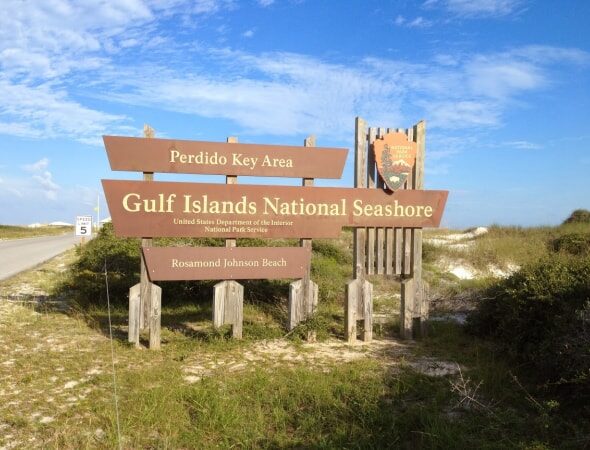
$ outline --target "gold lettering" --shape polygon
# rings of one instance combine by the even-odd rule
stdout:
[[[132,193],[128,193],[123,199],[122,203],[125,210],[131,212],[139,212],[140,210],[140,203],[138,202],[134,203],[132,208],[129,207],[129,199],[132,197],[136,198],[138,201],[142,198],[138,195],[140,194]]]

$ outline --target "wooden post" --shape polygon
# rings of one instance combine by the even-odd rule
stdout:
[[[311,267],[308,267],[306,273],[302,279],[290,283],[288,310],[288,327],[290,331],[297,326],[300,322],[310,317],[315,313],[318,303],[318,285],[311,280]],[[316,147],[315,136],[310,136],[304,140],[304,147]],[[300,246],[306,248],[312,248],[312,239],[303,238],[300,242]],[[302,187],[314,186],[314,178],[302,178]],[[316,331],[309,331],[307,337],[308,342],[315,342],[316,338]]]
[[[354,261],[353,280],[347,284],[345,306],[345,339],[350,343],[355,343],[357,330],[355,322],[359,319],[364,319],[364,327],[363,340],[368,341],[372,340],[372,286],[366,279],[366,261],[365,257],[366,243],[366,228],[356,228],[353,235]],[[367,125],[363,119],[357,117],[355,123],[355,187],[367,187],[367,156],[368,152]]]
[[[429,314],[429,300],[426,295],[424,282],[422,278],[422,229],[414,229],[413,244],[413,250],[412,275],[415,282],[415,303],[417,308],[416,312],[419,318],[420,322],[418,330],[420,337],[425,337],[427,329],[426,324]],[[426,126],[425,121],[421,121],[413,127],[413,138],[417,145],[416,161],[413,173],[413,188],[420,190],[424,189],[425,140],[425,136]]]
[[[214,297],[213,320],[214,327],[218,327],[224,324],[232,324],[232,337],[238,339],[242,339],[243,321],[243,286],[236,282],[237,281],[227,280],[216,284],[214,287]],[[238,184],[238,177],[234,175],[226,175],[226,184]],[[226,239],[225,242],[226,247],[236,247],[236,239]],[[227,143],[238,143],[238,137],[227,137]]]
[[[428,317],[428,302],[424,290],[424,283],[422,279],[422,229],[403,229],[401,236],[403,241],[398,243],[398,236],[396,232],[396,244],[401,244],[401,271],[402,281],[400,313],[400,334],[402,338],[410,339],[426,335],[426,321]],[[416,161],[411,175],[408,179],[406,188],[422,190],[424,185],[425,133],[425,122],[421,121],[412,128],[407,130],[408,138],[417,144]]]
[[[403,339],[413,339],[413,319],[415,312],[414,308],[415,302],[415,296],[414,298],[415,290],[414,281],[411,277],[406,279],[402,279],[401,286],[400,322],[400,334]]]
[[[228,280],[217,283],[214,287],[214,302],[213,323],[216,328],[229,323],[232,327],[232,337],[238,339],[242,339],[243,329],[243,299],[244,287],[238,282],[231,280]]]
[[[150,282],[144,259],[141,256],[140,267],[140,283],[130,288],[129,295],[129,319],[128,340],[138,346],[139,346],[140,331],[149,328],[149,349],[160,349],[161,307],[161,288]],[[144,138],[153,138],[155,134],[153,128],[146,124],[144,127]],[[153,242],[151,237],[146,237],[141,240],[141,247],[151,247]],[[143,181],[153,181],[153,173],[147,172],[143,172]]]
[[[142,313],[141,308],[140,291],[141,293],[141,284],[138,283],[129,289],[129,312],[128,341],[135,344],[136,348],[140,346],[139,338],[140,336],[140,317]],[[143,257],[142,262],[143,264]]]

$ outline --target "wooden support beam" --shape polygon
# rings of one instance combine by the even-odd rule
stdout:
[[[429,314],[428,299],[425,293],[425,286],[422,277],[422,229],[403,229],[403,256],[401,262],[402,290],[401,288],[400,334],[402,338],[411,339],[425,336],[427,331],[426,322]],[[425,133],[425,122],[422,121],[407,130],[408,138],[416,143],[417,150],[415,166],[407,182],[407,189],[423,190],[424,186]]]
[[[415,290],[416,303],[417,309],[416,313],[419,318],[419,335],[425,338],[427,331],[427,322],[429,315],[429,300],[426,294],[425,283],[422,277],[422,229],[415,229],[413,239],[413,250],[412,275],[416,283]],[[426,136],[426,125],[424,121],[421,121],[413,127],[413,138],[417,145],[417,150],[416,161],[413,173],[414,189],[424,189],[425,140]]]
[[[401,283],[401,293],[400,316],[400,335],[402,339],[413,339],[413,320],[415,309],[415,290],[414,281],[411,277],[407,279],[403,279]]]
[[[353,275],[354,279],[347,284],[346,289],[345,312],[345,339],[350,343],[354,343],[357,338],[357,320],[364,319],[363,340],[368,341],[372,340],[372,311],[373,303],[371,283],[366,280],[367,268],[365,253],[367,249],[366,240],[366,229],[356,228],[353,233],[354,266]],[[368,150],[367,127],[366,122],[358,116],[355,123],[355,187],[367,187],[368,180],[367,175],[367,165],[366,161]]]
[[[366,161],[368,148],[367,139],[367,124],[362,118],[357,117],[355,123],[355,176],[354,187],[367,187],[367,165]],[[355,228],[353,232],[353,259],[354,263],[353,274],[354,279],[365,277],[366,272],[365,268],[366,232],[367,228]]]
[[[345,338],[348,343],[353,344],[357,338],[357,320],[363,320],[363,341],[368,342],[372,341],[373,315],[373,286],[369,281],[360,279],[355,279],[346,284]]]
[[[214,289],[213,323],[215,328],[225,324],[231,324],[232,328],[232,337],[238,339],[242,339],[243,321],[243,296],[244,290],[242,285],[235,281],[231,280],[227,280],[216,284]],[[238,177],[234,175],[226,175],[226,184],[238,184]],[[236,247],[237,244],[236,239],[225,239],[225,247]],[[227,143],[238,143],[238,137],[227,137]]]
[[[318,303],[318,287],[316,283],[311,280],[311,267],[308,267],[306,273],[302,279],[290,283],[288,310],[288,327],[290,331],[297,326],[300,322],[309,318],[316,312]],[[304,140],[304,147],[315,147],[316,143],[315,136],[310,136]],[[314,186],[314,178],[302,178],[302,187]],[[312,239],[301,239],[300,246],[306,248],[312,248]],[[317,334],[313,331],[309,331],[307,337],[308,342],[314,342]]]
[[[243,331],[243,299],[244,287],[236,281],[230,280],[218,282],[214,287],[214,304],[213,323],[216,328],[229,323],[232,327],[232,337],[236,339],[242,339]]]
[[[134,342],[136,346],[139,346],[139,336],[141,331],[149,328],[149,348],[155,350],[160,349],[161,343],[161,288],[151,282],[148,274],[143,256],[140,262],[140,283],[134,286],[130,289],[129,302],[129,341]],[[154,138],[155,132],[153,128],[145,123],[143,131],[144,138]],[[154,244],[151,236],[141,238],[141,247],[150,247]],[[143,172],[143,181],[154,181],[154,174],[151,172]]]
[[[141,289],[141,284],[138,283],[129,289],[129,302],[128,335],[128,341],[135,344],[136,348],[140,346],[140,316],[142,315],[140,295]]]

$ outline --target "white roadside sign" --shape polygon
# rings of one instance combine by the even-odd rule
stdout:
[[[91,237],[92,233],[92,216],[76,216],[76,228],[75,235],[83,237]]]

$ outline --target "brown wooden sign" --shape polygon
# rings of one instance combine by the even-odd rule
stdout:
[[[349,150],[342,148],[302,147],[294,146],[227,143],[166,139],[150,139],[115,136],[102,136],[112,170],[148,172],[265,176],[304,178],[319,178],[340,179]]]
[[[411,172],[416,160],[416,143],[408,140],[407,136],[403,133],[387,133],[383,138],[374,140],[373,149],[377,168],[383,180],[389,189],[394,191],[402,187]]]
[[[143,247],[143,252],[149,277],[153,281],[176,280],[218,280],[302,278],[310,264],[311,256],[311,249],[299,247],[208,247],[204,248],[186,247]]]
[[[418,228],[439,226],[449,191],[400,190],[393,192],[371,189],[247,185],[228,185],[197,183],[103,180],[102,182],[116,234],[120,236],[144,237],[148,236],[223,237],[229,238],[244,237],[266,237],[330,238],[338,237],[342,227],[403,227]]]

